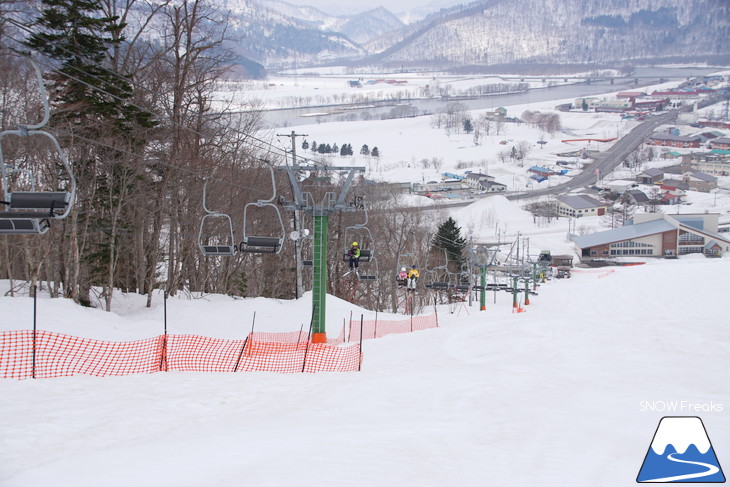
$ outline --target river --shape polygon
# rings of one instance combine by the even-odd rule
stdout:
[[[469,110],[496,108],[501,106],[524,105],[547,101],[570,100],[580,97],[597,95],[617,91],[635,90],[645,86],[654,85],[667,80],[678,81],[715,72],[723,68],[689,67],[667,68],[648,67],[635,69],[634,73],[623,78],[614,78],[612,83],[608,80],[532,89],[517,93],[495,95],[464,99],[460,98],[445,99],[437,98],[404,100],[399,102],[389,101],[368,103],[366,107],[359,107],[351,105],[340,105],[288,109],[266,110],[263,115],[266,127],[277,128],[340,121],[371,119],[379,119],[388,114],[397,106],[409,106],[413,114],[422,115],[434,113],[443,108],[447,102],[456,101],[467,105]]]

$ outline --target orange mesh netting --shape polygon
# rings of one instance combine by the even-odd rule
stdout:
[[[337,346],[309,343],[307,335],[299,336],[300,340],[287,342],[267,341],[253,334],[244,340],[231,340],[191,335],[169,335],[128,342],[112,342],[77,337],[46,331],[29,331],[0,331],[0,378],[48,378],[84,374],[97,376],[123,375],[163,371],[231,372],[240,371],[305,372],[336,371],[342,372],[359,370],[361,359],[360,345]]]
[[[402,320],[371,320],[363,321],[362,326],[362,339],[380,338],[386,335],[398,333],[408,333],[438,327],[438,320],[436,314],[421,316],[415,316]],[[360,339],[360,333],[361,325],[360,320],[350,320],[348,337],[349,341],[356,341]]]

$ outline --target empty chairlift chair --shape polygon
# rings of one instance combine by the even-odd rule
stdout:
[[[206,214],[202,217],[199,232],[199,248],[204,256],[233,256],[236,252],[232,221],[230,215],[211,210],[207,206],[207,188],[208,180],[206,177],[203,190],[203,208]],[[224,232],[219,232],[214,235],[206,234],[206,220],[209,226],[213,222],[219,222],[223,227]]]
[[[51,220],[65,218],[70,212],[76,194],[76,180],[66,155],[53,135],[39,129],[48,123],[50,113],[40,71],[37,66],[33,63],[44,104],[44,116],[42,121],[36,124],[23,126],[16,130],[7,130],[0,133],[0,175],[2,179],[3,198],[0,203],[5,207],[0,213],[0,233],[9,234],[42,234],[48,230]],[[65,181],[66,191],[37,190],[36,185],[38,172],[25,168],[17,169],[6,162],[3,147],[7,142],[9,136],[17,136],[27,141],[37,137],[50,143],[51,150],[55,153],[63,168],[63,173],[59,179]],[[12,189],[13,183],[11,175],[20,172],[24,173],[31,190],[17,191]],[[29,142],[27,147],[38,147],[42,144]],[[48,157],[47,164],[53,164]]]
[[[270,167],[273,191],[272,197],[267,200],[259,200],[245,205],[244,210],[243,238],[239,246],[239,252],[258,253],[279,253],[283,246],[285,235],[285,228],[279,208],[271,202],[276,198],[276,187],[273,169]],[[250,214],[254,208],[270,208],[276,216],[274,222],[278,222],[279,234],[275,236],[252,235],[249,228]]]
[[[44,234],[49,230],[50,226],[48,219],[28,218],[19,218],[15,217],[9,218],[0,218],[0,234]],[[28,170],[10,169],[6,166],[5,167],[8,176],[14,173],[25,173],[30,181],[33,188],[35,188],[34,179],[32,172]]]

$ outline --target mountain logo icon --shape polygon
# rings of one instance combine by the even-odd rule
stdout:
[[[699,417],[674,417],[669,416],[661,418],[636,480],[639,483],[668,483],[672,482],[691,483],[724,483],[726,480],[702,421]]]

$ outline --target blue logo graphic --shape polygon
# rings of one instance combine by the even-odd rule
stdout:
[[[726,480],[701,419],[697,417],[667,417],[661,418],[637,478],[638,483],[668,483],[672,482],[691,483],[724,483]]]

